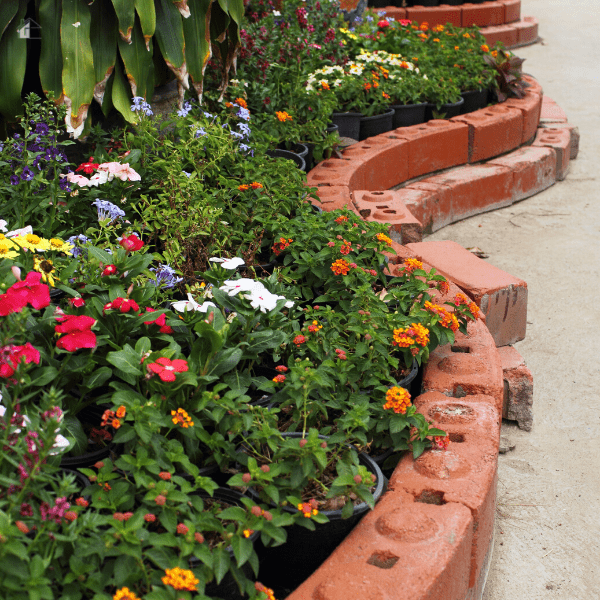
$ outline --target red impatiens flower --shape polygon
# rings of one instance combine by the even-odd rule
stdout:
[[[82,348],[94,348],[96,345],[96,334],[90,330],[96,322],[92,317],[87,316],[66,315],[56,318],[61,323],[55,327],[55,332],[61,334],[67,334],[58,340],[56,346],[61,349],[72,352]]]
[[[140,311],[139,305],[133,300],[119,297],[108,303],[104,307],[104,311],[113,310],[119,309],[123,314],[131,310],[136,311]]]
[[[99,166],[99,164],[93,162],[93,157],[90,157],[88,161],[79,165],[76,170],[76,172],[81,171],[82,171],[88,175],[93,173]]]
[[[168,334],[173,333],[173,328],[167,325],[166,324],[166,315],[162,313],[156,320],[152,321],[144,321],[144,324],[149,325],[155,324],[160,327],[159,331],[162,333],[166,333]],[[156,311],[156,309],[148,307],[146,311],[151,313]]]
[[[50,303],[49,289],[47,285],[40,283],[42,273],[31,271],[27,275],[24,281],[18,281],[9,288],[4,296],[9,296],[4,302],[0,303],[0,315],[5,316],[10,313],[3,314],[2,305],[17,309],[9,312],[19,312],[25,304],[29,304],[36,310],[47,307]]]
[[[68,301],[69,304],[74,307],[77,308],[81,307],[85,305],[85,301],[83,298],[79,297],[73,297],[75,298],[70,298]]]
[[[118,242],[127,252],[136,251],[140,250],[145,244],[142,240],[141,241],[135,233],[123,238]]]
[[[32,346],[28,341],[25,345],[21,346],[12,345],[0,349],[0,377],[4,378],[8,378],[12,376],[20,363],[24,361],[26,364],[33,363],[39,364],[40,360],[40,352]]]
[[[117,267],[114,265],[109,265],[104,268],[101,275],[104,276],[102,277],[113,275],[117,273]]]
[[[26,299],[22,296],[17,294],[10,294],[6,293],[0,295],[0,316],[6,316],[12,313],[19,312],[25,307],[27,303]]]
[[[176,378],[175,374],[179,372],[184,372],[188,371],[188,364],[186,360],[178,359],[171,360],[162,356],[154,362],[147,365],[148,370],[158,375],[161,380],[165,382],[174,382]]]

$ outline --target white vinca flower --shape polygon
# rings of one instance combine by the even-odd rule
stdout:
[[[188,300],[181,301],[175,302],[171,304],[172,308],[178,312],[188,312],[195,311],[199,312],[206,313],[210,307],[217,309],[216,305],[210,301],[206,301],[201,305],[195,301],[192,295],[188,293]]]
[[[228,270],[235,270],[237,267],[245,264],[245,261],[241,258],[237,257],[229,259],[222,258],[216,257],[209,258],[209,262],[213,262],[220,263],[222,267]]]
[[[252,293],[256,291],[261,291],[265,289],[263,284],[252,279],[246,278],[239,278],[241,279],[230,280],[226,280],[219,289],[226,292],[230,296],[234,296],[241,292],[247,292]]]
[[[7,223],[8,222],[0,218],[0,231],[5,232],[7,232],[7,226],[6,228]]]

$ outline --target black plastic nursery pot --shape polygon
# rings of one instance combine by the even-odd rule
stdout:
[[[437,115],[441,115],[437,118],[449,119],[460,115],[465,100],[461,96],[460,100],[454,103],[450,103],[442,104],[438,110],[436,105],[429,103],[426,110],[426,121],[434,119],[434,111]]]
[[[466,114],[486,107],[488,102],[488,96],[489,92],[487,88],[480,90],[473,90],[461,92],[464,102],[461,109],[461,114]]]
[[[425,114],[427,106],[427,103],[421,103],[417,104],[392,105],[391,107],[395,110],[393,120],[393,129],[415,125],[425,122]]]
[[[345,112],[343,113],[333,113],[331,119],[333,124],[337,125],[339,136],[359,140],[362,113]]]
[[[368,117],[362,117],[360,121],[359,137],[359,141],[384,133],[391,131],[393,127],[394,109],[390,107],[386,112]]]
[[[305,171],[306,165],[304,158],[298,154],[294,152],[286,150],[277,149],[273,150],[267,150],[266,153],[269,156],[273,158],[284,158],[293,161],[300,170]]]
[[[314,532],[298,524],[287,528],[287,543],[274,547],[265,547],[259,539],[255,547],[260,561],[259,574],[260,580],[268,583],[269,587],[274,586],[293,590],[306,579],[323,563],[370,509],[366,503],[362,502],[354,506],[354,512],[349,519],[341,519],[341,510],[322,511],[329,519],[329,523],[315,524]],[[367,455],[362,452],[358,454],[360,463],[376,476],[375,488],[373,495],[376,501],[380,498],[384,490],[385,479],[377,464]],[[257,492],[249,487],[247,494],[260,503]],[[289,437],[302,438],[302,432],[282,434]],[[296,513],[297,507],[283,507],[287,512]],[[327,436],[318,436],[327,441]]]

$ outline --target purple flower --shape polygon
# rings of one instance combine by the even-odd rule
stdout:
[[[13,185],[18,185],[20,181],[19,177],[16,175],[11,175],[10,179],[10,183]]]
[[[111,222],[116,219],[125,216],[125,212],[118,207],[112,203],[106,200],[97,199],[97,200],[91,203],[97,207],[99,221],[110,219]]]
[[[44,136],[48,135],[49,129],[48,125],[42,122],[36,124],[35,133]]]
[[[250,137],[251,131],[248,125],[244,123],[240,123],[239,125],[238,123],[238,128],[242,134],[248,138]]]
[[[66,192],[70,192],[71,190],[71,186],[69,181],[65,178],[60,178],[59,181],[59,185],[60,189]]]
[[[182,117],[186,117],[192,109],[192,105],[190,101],[186,101],[183,106],[177,113],[178,116]]]
[[[22,173],[21,174],[21,179],[24,181],[30,181],[34,178],[35,174],[34,173],[29,167],[25,166]]]
[[[206,130],[205,132],[204,128],[201,127],[195,131],[194,136],[196,138],[207,135]]]
[[[176,276],[174,269],[167,264],[160,264],[158,268],[151,268],[150,271],[154,271],[156,279],[152,283],[158,287],[164,287],[170,289],[174,287],[178,283],[184,279]]]
[[[242,107],[241,106],[236,114],[239,118],[240,118],[246,121],[249,121],[250,117],[250,113],[248,109]]]
[[[239,147],[242,151],[246,151],[250,150],[250,146],[246,145],[247,144],[240,143]]]
[[[147,116],[152,116],[153,112],[150,105],[145,101],[143,97],[137,97],[137,96],[133,98],[133,103],[131,106],[131,112],[143,112]]]
[[[89,243],[89,238],[82,234],[78,234],[80,235],[75,235],[68,238],[67,242],[75,246],[72,250],[71,253],[73,257],[76,257],[87,251],[82,250],[77,246]]]

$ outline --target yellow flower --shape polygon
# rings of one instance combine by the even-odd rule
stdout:
[[[128,587],[123,587],[114,594],[113,600],[140,600],[135,594],[134,592],[130,591]]]
[[[55,250],[69,254],[74,247],[74,245],[68,243],[58,238],[51,238],[49,241],[52,250]]]
[[[290,115],[285,111],[276,111],[276,115],[277,119],[281,122],[292,121],[293,119],[291,115]]]
[[[166,575],[162,579],[163,584],[170,586],[177,590],[197,591],[197,585],[199,581],[191,570],[188,570],[177,567],[165,570]]]
[[[378,233],[376,236],[376,237],[379,241],[388,244],[386,245],[390,245],[393,243],[392,242],[391,238],[382,233]]]
[[[51,246],[49,241],[34,234],[27,234],[25,235],[19,236],[12,238],[13,242],[14,242],[23,248],[33,251],[39,250],[44,251],[49,250]]]
[[[6,258],[11,259],[15,258],[19,255],[18,252],[14,251],[13,248],[16,247],[13,243],[9,245],[9,240],[5,239],[6,240],[0,240],[0,258]]]
[[[56,273],[51,260],[43,260],[34,255],[34,270],[42,274],[42,281],[48,284],[52,287],[55,287],[55,282],[52,273]]]

